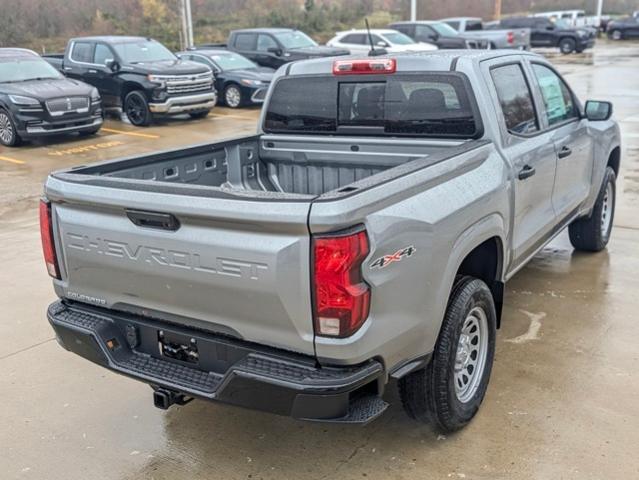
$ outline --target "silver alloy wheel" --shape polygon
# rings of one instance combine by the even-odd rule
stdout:
[[[14,135],[13,128],[9,115],[1,111],[0,116],[0,140],[2,140],[2,143],[8,145],[12,142]]]
[[[622,36],[621,31],[618,30],[614,30],[612,33],[612,38],[615,40],[621,40]]]
[[[231,86],[226,89],[225,94],[225,102],[228,106],[232,108],[236,108],[240,105],[241,101],[241,93],[237,86]]]
[[[613,186],[611,182],[607,182],[606,188],[603,199],[602,211],[601,216],[601,234],[603,239],[606,239],[608,237],[611,225],[613,215],[614,207],[614,199]]]
[[[486,313],[482,307],[475,306],[468,314],[463,324],[457,347],[454,369],[455,392],[458,400],[462,403],[466,403],[472,399],[480,385],[486,364],[486,359],[488,351],[488,322]]]

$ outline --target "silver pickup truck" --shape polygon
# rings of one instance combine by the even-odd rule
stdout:
[[[489,29],[485,29],[481,18],[473,17],[454,17],[440,20],[453,28],[462,36],[467,36],[471,38],[480,38],[488,42],[491,48],[496,49],[515,49],[526,50],[530,49],[531,43],[531,28]]]
[[[396,379],[407,414],[448,432],[460,428],[473,418],[488,387],[506,281],[566,226],[575,249],[599,252],[609,241],[615,203],[615,180],[620,164],[620,138],[610,102],[589,101],[584,108],[559,74],[539,55],[507,51],[469,50],[361,58],[319,59],[288,64],[279,70],[268,93],[257,135],[59,171],[48,176],[40,212],[45,261],[59,299],[47,309],[61,346],[105,367],[153,386],[155,404],[162,408],[194,398],[215,400],[314,421],[364,423],[378,417],[387,406],[381,395],[391,379]]]

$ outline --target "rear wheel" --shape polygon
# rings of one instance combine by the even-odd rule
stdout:
[[[226,105],[231,108],[237,108],[241,106],[243,102],[242,94],[240,88],[236,85],[233,84],[226,87],[224,91],[224,100]]]
[[[604,177],[603,185],[590,217],[582,218],[575,220],[569,227],[569,235],[571,243],[575,249],[583,251],[596,252],[603,250],[609,242],[612,230],[616,200],[616,176],[614,171],[611,167],[607,167]]]
[[[612,30],[610,33],[610,37],[614,40],[621,40],[623,37],[622,32],[618,30]]]
[[[15,123],[12,118],[10,113],[8,111],[0,109],[0,144],[11,147],[20,145],[22,140],[18,134],[16,128]]]
[[[136,126],[149,126],[152,120],[152,115],[150,111],[147,99],[143,92],[137,90],[128,93],[124,100],[124,111],[131,123]]]
[[[414,372],[401,379],[399,384],[400,394],[404,408],[409,416],[415,419],[433,424],[440,430],[450,432],[464,427],[476,414],[483,399],[488,385],[494,356],[496,331],[496,312],[492,295],[486,284],[481,280],[465,276],[457,279],[452,291],[441,329],[430,363],[425,369]]]
[[[564,38],[560,40],[559,44],[559,48],[562,54],[569,54],[575,51],[576,49],[576,43],[574,39],[570,38]]]

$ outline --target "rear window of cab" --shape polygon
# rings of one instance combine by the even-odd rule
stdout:
[[[382,135],[391,136],[475,138],[481,135],[481,126],[474,99],[466,81],[460,74],[420,73],[422,74],[348,76],[344,77],[308,76],[283,77],[276,83],[265,115],[264,130],[269,133],[305,133],[357,135]]]

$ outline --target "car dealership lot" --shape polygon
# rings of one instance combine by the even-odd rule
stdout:
[[[45,307],[55,298],[42,259],[36,209],[42,182],[50,169],[183,146],[253,132],[259,111],[217,108],[207,119],[196,121],[171,120],[142,130],[110,119],[95,138],[51,140],[17,149],[0,148],[0,286],[0,334],[0,386],[6,393],[0,420],[0,469],[6,478],[84,479],[89,478],[470,478],[633,478],[639,474],[636,446],[639,442],[636,414],[638,351],[635,340],[639,257],[639,96],[636,80],[639,69],[639,45],[602,43],[595,48],[592,64],[553,59],[582,99],[613,100],[624,144],[616,224],[609,250],[597,255],[575,254],[563,234],[509,283],[492,382],[480,413],[468,428],[458,434],[444,437],[412,422],[404,415],[393,387],[388,392],[394,406],[377,421],[363,428],[305,423],[282,417],[197,401],[165,412],[152,408],[150,388],[104,370],[66,352],[57,345],[45,317]]]

